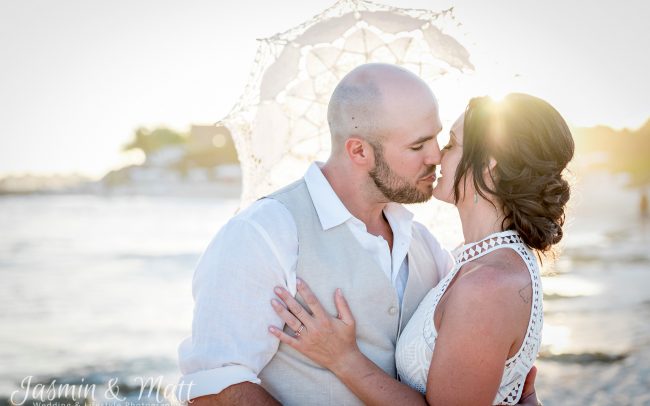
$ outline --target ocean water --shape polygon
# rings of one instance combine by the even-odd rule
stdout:
[[[192,312],[191,279],[194,266],[213,234],[238,208],[238,200],[228,200],[145,197],[106,197],[73,195],[47,196],[8,196],[0,199],[0,323],[0,397],[7,397],[27,375],[45,383],[54,378],[102,383],[111,377],[163,376],[166,382],[175,381],[179,374],[176,364],[176,346],[190,332]]]
[[[33,195],[0,197],[0,398],[6,400],[28,375],[36,382],[81,382],[103,384],[114,376],[133,387],[136,377],[161,377],[164,383],[175,383],[180,374],[175,361],[178,342],[190,333],[192,312],[191,281],[194,265],[216,231],[234,214],[238,207],[237,199],[63,195]],[[578,404],[564,400],[575,399],[594,404],[641,404],[650,386],[650,292],[650,224],[638,216],[635,192],[623,188],[624,179],[603,174],[582,180],[576,186],[561,251],[557,261],[546,260],[544,345],[539,363],[538,389],[548,404]],[[412,207],[418,219],[428,225],[444,244],[452,248],[461,241],[459,222],[452,207],[423,205]]]
[[[539,370],[537,388],[545,404],[618,405],[650,405],[650,218],[641,216],[639,208],[640,192],[626,188],[627,177],[599,173],[579,178],[575,184],[561,251],[552,273],[543,279],[545,295],[545,318],[542,354],[537,364]]]

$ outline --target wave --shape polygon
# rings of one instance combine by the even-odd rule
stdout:
[[[614,353],[594,352],[572,353],[561,353],[559,354],[547,352],[540,352],[539,357],[540,360],[562,363],[581,364],[581,365],[594,364],[610,364],[622,361],[628,357],[631,353]]]

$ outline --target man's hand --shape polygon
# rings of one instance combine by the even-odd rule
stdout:
[[[236,385],[229,386],[218,394],[214,395],[207,395],[192,399],[188,403],[189,406],[209,406],[232,405],[250,405],[273,406],[282,405],[276,400],[263,388],[259,385],[249,382],[244,382]]]
[[[522,405],[533,406],[537,406],[542,404],[539,402],[534,385],[537,372],[537,369],[534,365],[529,372],[525,380],[523,390],[522,396],[518,404]]]

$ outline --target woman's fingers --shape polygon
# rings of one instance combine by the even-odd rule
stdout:
[[[296,348],[299,344],[299,342],[297,338],[290,336],[280,329],[274,326],[270,326],[269,328],[269,332],[275,336],[282,342],[294,348]]]
[[[522,392],[522,399],[535,393],[535,387],[534,385],[537,372],[537,368],[533,365],[531,369],[527,375],[525,380],[524,385]]]
[[[347,325],[354,325],[355,321],[346,299],[344,297],[340,288],[337,288],[335,292],[334,299],[335,303],[338,313],[338,318],[342,321]]]
[[[300,295],[301,295],[309,309],[314,315],[318,319],[323,319],[329,317],[329,315],[323,307],[322,305],[310,288],[307,283],[300,278],[296,278],[297,290]]]
[[[308,327],[312,325],[313,318],[298,301],[293,298],[287,290],[281,287],[276,287],[274,290],[275,292],[282,300],[286,305],[288,309],[300,322]]]
[[[276,299],[272,299],[271,302],[272,306],[276,312],[287,325],[294,331],[298,331],[302,325],[302,322],[299,320],[290,312]]]
[[[285,289],[281,287],[276,287],[275,292],[282,301],[286,304],[286,308],[274,300],[272,303],[273,307],[289,327],[296,331],[304,324],[307,328],[315,332],[321,328],[329,329],[335,319],[325,310],[306,282],[297,277],[297,290],[313,314],[313,316]],[[342,321],[345,325],[354,326],[355,321],[349,306],[340,289],[336,289],[334,297],[335,305],[338,312],[338,319]]]

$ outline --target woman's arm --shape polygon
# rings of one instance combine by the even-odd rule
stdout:
[[[393,405],[397,404],[420,405],[427,404],[422,394],[406,385],[399,382],[385,372],[360,352],[356,342],[355,320],[339,288],[335,291],[334,300],[339,316],[336,318],[328,314],[305,282],[298,279],[297,289],[312,313],[311,316],[284,288],[276,288],[275,292],[287,306],[288,310],[278,301],[272,301],[272,306],[292,330],[301,333],[290,336],[277,327],[269,327],[270,332],[284,342],[320,365],[329,369],[360,399],[367,405]]]
[[[364,404],[371,405],[426,405],[428,404],[423,395],[416,390],[398,381],[393,377],[387,374],[380,368],[360,352],[356,352],[355,356],[348,358],[347,362],[341,365],[339,369],[332,370],[335,374]]]
[[[308,311],[283,288],[276,288],[275,293],[286,303],[287,309],[277,299],[272,302],[273,308],[291,329],[301,333],[291,336],[272,325],[268,330],[283,342],[292,347],[318,364],[330,370],[359,398],[366,404],[377,405],[411,404],[416,405],[433,404],[437,405],[458,404],[491,405],[499,386],[507,356],[513,343],[512,338],[517,327],[513,320],[513,314],[503,310],[513,308],[511,299],[522,300],[517,292],[513,298],[513,289],[493,286],[494,279],[486,269],[485,278],[476,278],[472,284],[456,283],[454,295],[450,299],[439,330],[428,378],[426,399],[417,391],[391,377],[361,353],[356,343],[355,320],[340,290],[335,291],[334,299],[338,314],[336,318],[328,314],[304,281],[297,279],[297,289],[307,305]],[[534,393],[535,370],[524,385],[521,405],[537,405],[537,399]],[[466,290],[460,293],[459,288]]]
[[[511,353],[516,351],[515,345],[528,324],[528,315],[526,308],[530,309],[530,302],[524,303],[517,292],[524,287],[510,282],[504,278],[500,270],[483,265],[480,270],[475,271],[460,278],[450,290],[447,302],[437,311],[444,311],[439,324],[438,333],[427,379],[427,401],[432,404],[461,404],[488,405],[493,403],[501,382],[506,360]]]

